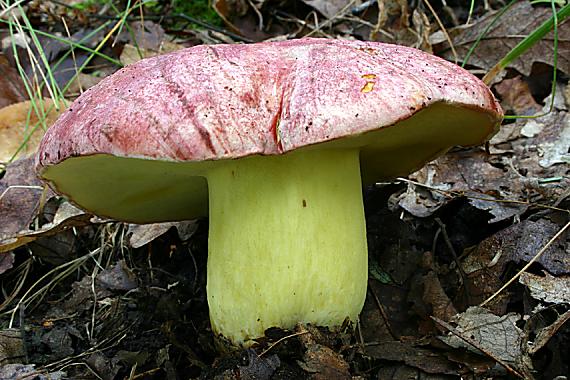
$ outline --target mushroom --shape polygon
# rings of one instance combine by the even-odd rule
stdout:
[[[454,64],[412,48],[381,43],[307,38],[287,41],[241,45],[197,46],[141,61],[121,69],[81,95],[47,132],[37,154],[37,171],[52,188],[88,212],[136,224],[180,220],[209,216],[209,239],[207,293],[212,329],[236,345],[249,345],[269,327],[291,328],[298,322],[338,328],[345,320],[356,321],[365,299],[367,283],[367,248],[361,184],[410,173],[454,146],[479,146],[497,132],[503,113],[490,91],[480,80]]]

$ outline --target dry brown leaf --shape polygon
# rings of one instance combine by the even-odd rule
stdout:
[[[522,273],[519,279],[520,283],[525,285],[530,291],[532,298],[549,303],[559,304],[563,303],[570,304],[570,276],[565,276],[555,277],[544,271],[544,275],[543,277],[529,273]]]
[[[525,333],[523,349],[525,356],[532,356],[547,346],[550,346],[549,351],[557,353],[561,356],[560,352],[563,352],[566,346],[566,342],[564,338],[552,340],[555,335],[562,336],[563,332],[557,334],[560,330],[570,319],[570,310],[568,310],[568,301],[564,304],[547,307],[530,316],[525,326]],[[528,359],[523,361],[527,368],[527,373],[535,372],[532,366],[532,361],[530,357],[526,357]],[[562,357],[557,360],[568,360]],[[552,315],[556,315],[554,319]],[[556,360],[555,358],[551,363]]]
[[[329,19],[333,18],[349,5],[352,7],[358,6],[363,1],[341,0],[303,0],[304,3],[312,7]]]
[[[134,248],[139,248],[151,242],[165,233],[171,228],[174,227],[177,229],[179,237],[184,241],[188,240],[198,228],[198,224],[194,219],[189,221],[157,223],[140,225],[136,224],[131,224],[129,225],[127,234],[130,235],[129,240],[129,245]]]
[[[532,32],[553,14],[550,7],[532,7],[528,1],[517,1],[491,29],[489,33],[480,43],[470,58],[468,64],[487,70],[492,67],[526,36]],[[554,53],[553,48],[553,33],[549,33],[521,57],[513,62],[508,66],[514,68],[524,75],[528,76],[534,63],[538,61],[552,66]],[[496,17],[496,13],[489,13],[474,22],[471,26],[455,28],[451,32],[453,36],[452,40],[459,57],[463,59],[473,44],[492,20]],[[558,69],[565,73],[570,75],[570,18],[566,20],[558,26],[559,33],[558,56]],[[435,48],[446,59],[453,60],[453,55],[446,42],[443,42]]]
[[[44,225],[39,230],[34,230],[24,229],[8,236],[0,236],[0,253],[8,252],[38,239],[42,237],[52,236],[72,227],[80,227],[95,223],[102,223],[107,221],[92,217],[68,203],[64,202],[58,209],[52,222]]]
[[[406,341],[390,341],[388,342],[380,342],[366,346],[366,353],[373,358],[390,361],[404,362],[408,365],[422,370],[428,373],[442,375],[442,374],[457,375],[458,371],[457,366],[442,355],[434,351],[424,348],[414,346],[413,343]]]
[[[52,125],[65,107],[60,105],[56,108],[52,99],[45,99],[42,101],[26,101],[10,105],[0,109],[0,141],[2,141],[0,148],[0,162],[7,162],[17,152],[19,148],[26,140],[29,137],[26,144],[19,152],[17,157],[22,157],[35,151],[44,133],[44,129]]]
[[[11,236],[19,231],[26,229],[34,218],[39,204],[43,189],[43,185],[36,175],[34,169],[34,160],[31,156],[14,162],[8,165],[6,169],[6,173],[0,181],[0,216],[0,241],[4,238]]]
[[[11,252],[7,252],[9,253],[0,254],[0,274],[4,273],[5,272],[13,267],[14,259],[14,254]]]
[[[437,275],[434,271],[430,271],[422,277],[424,288],[423,300],[426,304],[431,306],[432,315],[442,320],[447,321],[454,315],[458,313],[442,286]]]
[[[80,95],[84,91],[95,85],[100,82],[104,78],[101,76],[96,76],[89,74],[79,73],[72,81],[69,85],[66,91],[66,96],[74,97]]]
[[[501,105],[506,111],[511,110],[517,115],[533,115],[541,111],[542,107],[534,99],[527,83],[523,80],[521,76],[517,76],[511,79],[506,79],[502,81],[494,87],[502,100]]]
[[[427,186],[423,187],[410,184],[406,192],[398,196],[397,203],[414,216],[427,217],[454,198],[451,193],[464,194],[472,205],[479,209],[487,211],[494,217],[488,223],[493,223],[521,214],[529,207],[521,202],[527,202],[532,199],[534,203],[552,203],[564,195],[570,185],[570,179],[567,174],[570,157],[570,114],[562,108],[566,106],[562,104],[551,112],[543,116],[532,119],[521,119],[517,122],[503,125],[498,134],[490,140],[490,156],[481,149],[475,150],[452,152],[435,160],[411,175],[409,179]],[[539,113],[547,112],[549,108],[548,103]]]
[[[464,271],[468,274],[478,270],[491,270],[495,272],[496,278],[500,277],[506,265],[510,262],[521,263],[525,264],[533,258],[560,229],[558,225],[546,219],[541,219],[535,222],[528,220],[515,224],[500,231],[481,242],[465,259],[462,264]],[[550,272],[557,275],[570,274],[570,257],[566,251],[567,244],[562,237],[559,244],[552,244],[537,261],[544,268]]]
[[[23,101],[27,98],[24,84],[16,69],[10,65],[6,57],[0,53],[0,108],[15,103]]]
[[[184,46],[176,43],[164,40],[159,46],[157,50],[153,49],[146,49],[129,44],[125,45],[122,52],[120,56],[120,60],[123,65],[129,65],[138,61],[142,59],[159,55],[175,51],[184,48]]]
[[[521,349],[522,331],[517,327],[516,322],[520,320],[520,316],[514,312],[503,316],[498,316],[491,313],[486,309],[478,307],[470,307],[466,312],[457,315],[453,318],[453,322],[457,323],[457,332],[463,334],[471,340],[477,342],[479,348],[490,354],[495,358],[499,359],[506,363],[513,364],[518,361],[522,354]],[[457,348],[463,348],[478,354],[478,350],[458,337],[450,333],[448,336],[439,338],[450,346]]]
[[[161,25],[149,20],[143,21],[134,21],[130,23],[130,27],[123,30],[119,37],[119,40],[127,42],[129,44],[134,45],[143,50],[160,51],[161,47],[167,42],[170,37],[166,35],[164,30]]]
[[[128,291],[136,288],[137,286],[136,276],[135,275],[126,264],[124,260],[119,260],[114,266],[105,269],[97,275],[98,284],[105,289],[115,291]]]
[[[274,16],[269,23],[264,19],[263,14],[267,14],[264,8],[265,4],[271,2],[264,0],[212,0],[212,7],[220,17],[232,31],[242,36],[245,40],[256,41],[262,41],[277,37],[282,37],[292,32],[289,26],[281,24]],[[267,10],[273,11],[277,10],[275,6],[266,5]]]
[[[495,202],[495,200],[511,199],[516,200],[522,196],[523,184],[520,180],[520,176],[508,167],[500,169],[502,156],[490,156],[480,150],[451,152],[430,163],[410,176],[412,180],[428,187],[424,187],[409,184],[407,191],[399,197],[398,204],[413,215],[420,217],[428,217],[455,197],[451,196],[451,191],[467,196],[471,204],[479,209],[487,211],[494,217],[488,222],[500,221],[521,213],[526,210],[526,206],[518,204]]]
[[[463,270],[467,276],[466,286],[469,291],[470,304],[480,303],[497,291],[504,283],[504,275],[510,263],[525,264],[533,258],[560,229],[560,227],[546,219],[542,219],[535,222],[527,220],[504,229],[484,240],[474,248],[465,250],[466,255],[461,264]],[[564,239],[560,239],[558,244],[551,245],[537,261],[543,268],[556,275],[568,274],[570,270],[570,257],[567,252],[568,246]],[[487,306],[494,312],[500,314],[504,312],[510,297],[509,292],[503,292]]]

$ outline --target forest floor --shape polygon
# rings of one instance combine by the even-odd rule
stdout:
[[[509,116],[487,146],[453,150],[409,176],[371,185],[364,190],[369,256],[368,294],[357,328],[336,332],[301,324],[292,331],[272,329],[252,348],[222,354],[210,328],[206,296],[207,220],[141,225],[114,222],[84,213],[44,187],[35,174],[33,156],[44,131],[76,96],[124,66],[144,58],[200,44],[242,43],[312,37],[379,41],[415,47],[460,64],[481,78],[519,42],[552,16],[551,2],[476,1],[471,11],[469,1],[244,0],[184,1],[26,1],[0,9],[0,231],[0,379],[463,379],[567,379],[570,370],[570,255],[568,228],[570,140],[570,21],[559,22],[557,47],[552,31],[487,82],[505,111]]]

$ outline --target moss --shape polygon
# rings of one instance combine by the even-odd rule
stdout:
[[[175,0],[172,2],[173,12],[176,13],[182,13],[189,16],[199,19],[213,25],[219,26],[223,26],[223,21],[211,6],[209,0],[194,0],[190,1],[184,0]]]

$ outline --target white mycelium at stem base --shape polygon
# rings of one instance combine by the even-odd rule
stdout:
[[[367,250],[358,149],[308,150],[280,156],[257,156],[228,162],[209,172],[210,222],[207,290],[211,321],[214,331],[236,344],[247,345],[249,340],[263,336],[265,330],[271,327],[292,328],[297,322],[307,322],[322,326],[339,327],[347,317],[355,322],[364,302],[367,282]]]

